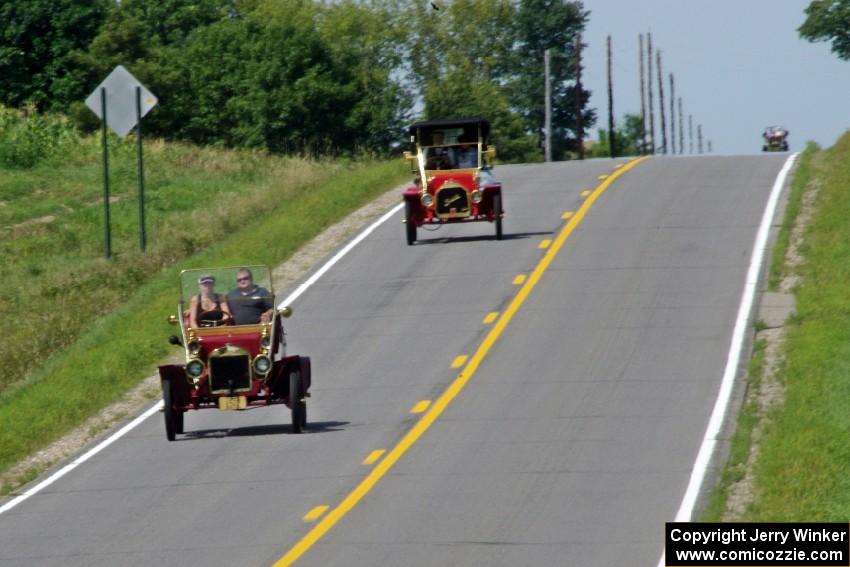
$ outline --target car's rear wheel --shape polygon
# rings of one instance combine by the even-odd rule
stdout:
[[[417,229],[415,222],[413,220],[413,207],[410,201],[405,201],[405,227],[407,244],[412,245],[416,241]]]
[[[163,396],[163,411],[166,434],[168,441],[174,441],[178,428],[182,433],[182,413],[178,414],[173,408],[171,388],[171,380],[166,378],[161,381]],[[178,418],[179,420],[179,428],[178,426]]]
[[[501,195],[496,193],[493,197],[493,206],[494,218],[496,233],[496,240],[502,240],[503,233],[502,228],[502,212]]]
[[[294,433],[301,433],[306,421],[306,406],[303,400],[303,395],[301,381],[301,376],[299,371],[292,371],[289,375],[289,398],[291,413],[292,427]]]

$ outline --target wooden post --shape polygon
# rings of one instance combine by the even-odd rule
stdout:
[[[647,85],[648,103],[650,126],[650,145],[649,150],[651,154],[655,154],[655,130],[652,79],[653,75],[652,71],[653,67],[653,60],[652,37],[651,33],[647,33],[647,44],[648,48],[647,57],[648,66]]]
[[[656,49],[656,63],[658,80],[659,100],[660,117],[661,121],[662,145],[662,153],[667,154],[668,150],[664,102],[663,79],[663,75],[661,61],[661,51]]]
[[[614,128],[613,91],[612,82],[612,49],[611,36],[608,34],[607,41],[607,65],[608,87],[608,105],[609,129],[608,136],[610,155],[612,158],[616,157],[616,138]]]
[[[689,145],[689,154],[693,155],[694,151],[694,146],[693,125],[692,114],[689,114],[688,121]]]
[[[576,39],[576,131],[578,150],[578,158],[581,160],[585,159],[585,154],[583,141],[584,137],[583,116],[583,96],[582,73],[582,36],[579,32]]]
[[[679,150],[678,152],[680,155],[684,153],[684,128],[683,123],[684,119],[683,112],[683,104],[682,97],[679,97],[678,101],[679,119]]]
[[[670,140],[671,144],[670,151],[671,154],[676,154],[676,132],[675,109],[675,88],[674,73],[669,73],[670,85],[670,117],[671,121],[670,132]]]
[[[552,162],[551,151],[551,103],[550,70],[550,49],[544,50],[544,78],[545,82],[544,121],[545,138],[544,147],[544,156],[545,162]]]

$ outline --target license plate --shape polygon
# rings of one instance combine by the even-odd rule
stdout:
[[[247,398],[243,396],[235,396],[233,397],[222,397],[218,398],[218,405],[220,410],[241,410],[247,408]]]

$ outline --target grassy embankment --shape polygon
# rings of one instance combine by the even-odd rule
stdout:
[[[186,267],[260,263],[276,265],[326,227],[403,180],[409,173],[401,160],[391,162],[301,159],[149,141],[145,146],[147,251],[140,253],[134,142],[110,140],[112,259],[105,259],[100,145],[98,137],[80,138],[62,126],[49,127],[30,128],[61,142],[36,163],[22,164],[17,157],[0,154],[0,309],[6,323],[0,353],[0,476],[20,459],[51,442],[115,400],[155,370],[156,363],[174,350],[164,339],[174,331],[164,320],[174,307],[178,271]]]
[[[784,403],[770,410],[764,422],[754,469],[755,481],[754,499],[743,514],[742,521],[845,521],[850,513],[850,346],[850,134],[846,134],[829,151],[808,147],[796,173],[783,230],[774,253],[770,281],[773,288],[789,268],[782,265],[788,241],[788,230],[799,209],[803,189],[812,182],[819,185],[814,217],[806,231],[801,253],[803,264],[795,270],[801,279],[795,293],[797,312],[786,326],[786,338],[783,346],[784,360],[777,374],[784,391]],[[749,402],[742,411],[729,463],[722,476],[720,487],[702,520],[715,521],[721,517],[730,484],[743,477],[753,429],[759,411]],[[759,388],[762,374],[763,345],[758,345],[750,365],[750,388]]]

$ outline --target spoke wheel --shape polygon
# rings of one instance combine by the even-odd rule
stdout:
[[[417,227],[413,220],[413,208],[410,201],[405,201],[405,227],[407,244],[412,245],[416,240]]]
[[[306,420],[306,408],[304,402],[302,401],[303,395],[301,384],[301,376],[299,371],[292,371],[289,375],[289,396],[293,433],[301,433]]]
[[[502,226],[502,212],[501,195],[496,193],[493,197],[493,206],[496,235],[496,240],[502,240],[503,233]]]
[[[171,380],[167,378],[162,380],[163,398],[163,411],[167,441],[174,441],[178,428],[182,433],[182,413],[178,414],[173,408],[171,388]],[[179,419],[179,428],[178,426]]]

